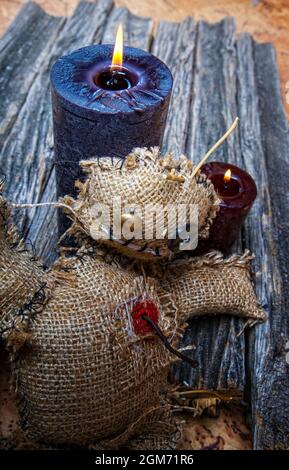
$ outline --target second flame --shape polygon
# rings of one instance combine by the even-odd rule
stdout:
[[[225,172],[224,176],[224,180],[227,184],[231,179],[231,170],[229,169]]]

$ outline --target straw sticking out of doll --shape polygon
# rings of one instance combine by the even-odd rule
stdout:
[[[47,207],[64,208],[70,211],[74,216],[75,214],[75,213],[73,209],[68,205],[60,202],[45,202],[43,203],[10,203],[11,207],[16,208],[32,208],[43,207]]]
[[[195,176],[211,155],[229,136],[237,126],[239,119],[237,116],[235,120],[233,123],[230,127],[224,134],[209,150],[194,169],[191,176]]]

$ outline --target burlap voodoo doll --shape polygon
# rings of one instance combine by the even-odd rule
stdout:
[[[78,198],[64,197],[60,204],[73,222],[68,234],[75,236],[79,248],[62,251],[60,257],[52,267],[46,270],[34,260],[19,240],[11,223],[9,205],[2,195],[0,199],[0,276],[0,333],[11,355],[22,428],[30,440],[46,444],[91,446],[96,449],[116,449],[123,446],[135,449],[166,449],[175,447],[180,429],[167,395],[169,388],[167,376],[171,364],[181,358],[172,353],[178,350],[178,341],[188,318],[201,315],[234,314],[255,322],[264,320],[264,315],[255,297],[250,281],[248,253],[224,259],[220,253],[212,252],[200,257],[189,256],[185,251],[175,253],[175,246],[164,232],[163,238],[129,239],[107,236],[110,227],[99,223],[99,215],[95,209],[98,203],[111,207],[113,198],[119,197],[123,210],[120,222],[135,225],[137,219],[132,208],[137,204],[143,211],[148,204],[160,204],[165,208],[164,217],[167,222],[170,204],[198,204],[198,236],[205,239],[218,209],[219,200],[210,181],[202,174],[192,175],[192,163],[184,157],[176,161],[169,155],[162,158],[157,148],[136,150],[120,163],[107,158],[80,163],[88,178],[83,183],[77,182]],[[99,231],[106,235],[99,240]]]

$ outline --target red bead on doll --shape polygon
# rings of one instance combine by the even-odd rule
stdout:
[[[132,310],[132,315],[133,325],[135,333],[141,335],[145,335],[153,332],[153,329],[146,320],[141,317],[145,315],[149,318],[156,324],[158,323],[159,313],[157,306],[153,302],[145,300],[140,300],[135,303]]]

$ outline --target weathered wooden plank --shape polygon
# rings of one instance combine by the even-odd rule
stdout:
[[[151,42],[152,34],[153,22],[151,18],[140,17],[133,14],[126,8],[122,7],[115,7],[109,16],[101,42],[104,44],[114,44],[117,27],[120,23],[123,25],[124,35],[124,44],[130,46],[136,47],[144,50],[148,50]]]
[[[268,321],[249,332],[248,375],[250,382],[250,399],[252,406],[252,421],[254,449],[272,449],[289,448],[289,367],[286,361],[286,343],[289,337],[288,305],[289,283],[287,254],[289,247],[288,231],[289,223],[289,195],[288,190],[289,168],[289,132],[287,119],[284,111],[279,88],[279,80],[273,46],[268,44],[264,45],[254,44],[249,36],[245,35],[238,41],[238,68],[239,86],[238,98],[241,121],[241,145],[244,167],[250,172],[257,182],[259,195],[245,226],[245,240],[256,254],[255,266],[256,274],[255,283],[257,293],[268,315]]]
[[[189,119],[192,88],[195,47],[196,41],[196,23],[190,18],[188,18],[180,23],[173,23],[161,22],[157,30],[155,38],[153,42],[152,53],[165,62],[169,67],[174,78],[174,84],[164,137],[163,144],[163,150],[172,152],[176,157],[185,152],[188,132]]]
[[[162,22],[158,28],[154,42],[152,51],[168,65],[172,71],[174,78],[174,88],[168,118],[164,140],[164,150],[171,151],[177,156],[184,152],[193,157],[199,151],[199,158],[213,142],[210,132],[210,125],[202,132],[206,119],[211,120],[218,112],[223,114],[230,93],[235,97],[235,58],[231,66],[231,60],[234,53],[234,26],[232,21],[228,20],[217,25],[200,24],[198,34],[196,26],[192,19],[188,18],[184,22],[177,24]],[[199,366],[195,371],[185,364],[180,364],[174,368],[174,378],[189,386],[197,389],[228,390],[233,394],[243,391],[245,382],[244,365],[244,339],[238,336],[243,326],[242,321],[226,317],[194,320],[182,340],[182,346],[193,345],[194,349],[193,356],[199,361]],[[213,126],[217,140],[224,131],[227,123],[221,122],[221,126],[216,128],[216,122]],[[218,97],[213,100],[208,99],[207,88],[220,90]],[[225,82],[226,78],[222,78],[225,67],[231,67],[229,83]],[[212,62],[219,61],[217,66]],[[207,106],[203,105],[207,99]],[[235,101],[233,109],[237,107]],[[230,121],[231,115],[226,119]]]
[[[272,44],[262,47],[256,44],[255,51],[256,76],[259,101],[259,110],[261,118],[261,132],[263,148],[266,160],[271,198],[272,223],[273,227],[272,237],[275,241],[276,250],[270,248],[269,255],[275,257],[278,270],[273,270],[275,288],[271,300],[270,318],[267,326],[270,328],[270,335],[267,339],[269,348],[263,368],[255,378],[255,383],[259,393],[255,396],[254,407],[255,411],[254,430],[254,439],[256,448],[261,448],[289,449],[289,365],[286,359],[286,346],[289,336],[289,269],[288,264],[289,242],[289,192],[288,188],[289,174],[289,128],[281,97],[275,52]],[[260,369],[259,353],[255,359]],[[265,379],[263,383],[259,380],[260,376]],[[263,422],[261,426],[259,416]],[[262,334],[260,329],[258,335]],[[257,337],[257,342],[261,336]]]
[[[64,21],[63,19],[47,15],[38,5],[29,2],[21,11],[6,33],[0,41],[0,66],[1,70],[0,83],[0,145],[2,145],[8,134],[17,116],[18,112],[26,98],[28,92],[41,66],[47,51],[47,47],[51,47],[55,40]]]
[[[230,396],[242,398],[245,383],[244,374],[244,350],[243,341],[237,344],[237,355],[235,340],[239,341],[240,326],[238,321],[227,316],[223,318],[201,318],[192,320],[181,342],[182,347],[192,346],[191,356],[198,362],[198,367],[193,370],[184,363],[181,363],[174,367],[173,379],[180,383],[196,390],[213,391],[217,391],[225,398]],[[189,350],[185,353],[189,355]]]
[[[47,48],[45,58],[31,86],[26,99],[19,113],[12,129],[1,150],[0,162],[2,170],[6,175],[8,196],[19,202],[46,202],[55,200],[54,169],[52,121],[50,97],[49,70],[56,59],[62,55],[87,44],[100,41],[107,17],[113,5],[111,0],[100,0],[97,4],[81,2],[72,17],[67,21],[54,44]],[[17,210],[16,221],[24,233],[34,246],[37,254],[43,257],[44,261],[51,261],[55,255],[55,247],[58,236],[56,214],[56,210],[52,208],[41,208],[39,209]]]
[[[45,15],[45,14],[41,7],[35,3],[28,1],[21,9],[0,40],[0,57],[2,57],[3,51],[5,54],[5,50],[12,47],[13,50],[14,46],[14,41],[17,41],[17,38],[25,32],[27,32],[30,24],[37,20],[39,16]],[[29,30],[32,32],[32,29]]]
[[[233,121],[237,114],[236,95],[236,68],[235,35],[235,25],[232,18],[227,18],[218,23],[210,24],[200,21],[198,31],[198,39],[196,53],[195,73],[192,94],[193,98],[190,113],[191,117],[186,150],[194,162],[198,162],[212,144],[216,142]],[[230,137],[215,153],[210,160],[227,161],[234,161],[236,152],[240,152],[237,138],[238,134],[234,132]]]
[[[191,157],[194,162],[198,162],[212,144],[222,135],[232,122],[237,114],[236,91],[236,53],[234,45],[235,41],[235,28],[233,20],[227,18],[219,23],[211,24],[200,22],[198,27],[192,96],[189,112],[188,137],[185,148],[185,153]],[[181,346],[194,345],[192,356],[198,360],[200,366],[196,369],[192,369],[186,364],[181,364],[175,368],[175,375],[176,379],[194,388],[217,390],[234,395],[241,395],[245,387],[245,341],[243,332],[244,324],[243,320],[226,316],[219,318],[206,318],[193,320],[181,343]],[[212,160],[219,160],[237,162],[240,151],[237,132],[216,153]],[[240,243],[234,245],[234,251],[238,250]]]
[[[242,35],[237,43],[238,67],[238,102],[240,121],[240,140],[242,159],[242,165],[252,176],[256,182],[258,190],[258,196],[252,208],[244,228],[244,239],[256,256],[254,261],[255,281],[255,289],[264,309],[269,313],[271,303],[270,298],[274,289],[274,278],[278,272],[275,257],[270,255],[272,248],[276,249],[271,228],[271,204],[265,155],[262,147],[260,121],[254,59],[254,47],[251,37],[247,35]],[[260,379],[260,368],[267,354],[266,338],[269,324],[265,323],[256,327],[253,331],[249,333],[250,347],[247,352],[247,376],[251,390],[249,398],[252,406],[252,422],[256,421],[256,402],[258,402],[258,392],[253,382]]]

